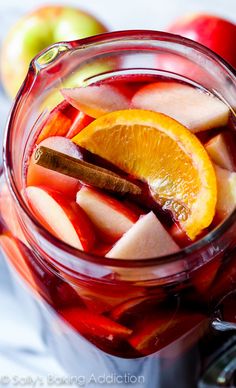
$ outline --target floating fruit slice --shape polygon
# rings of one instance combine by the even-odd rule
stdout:
[[[221,101],[217,98],[211,95],[189,86],[174,82],[158,82],[143,87],[135,94],[132,100],[131,106],[135,108],[146,109],[163,113],[175,119],[184,125],[189,129],[194,132],[215,128],[219,126],[223,126],[227,124],[229,115],[229,108]]]
[[[146,291],[144,287],[136,286],[138,287],[129,287],[129,284],[124,285],[120,283],[109,287],[109,294],[107,291],[107,287],[103,285],[99,284],[89,283],[84,283],[77,280],[74,288],[82,300],[89,310],[95,313],[106,313],[116,307],[116,306],[126,302],[127,300],[137,298],[142,298]],[[68,281],[71,282],[73,281],[73,277],[67,276]]]
[[[74,196],[78,190],[79,186],[79,180],[49,169],[47,169],[35,163],[34,160],[36,148],[34,151],[29,163],[27,174],[27,186],[39,186],[43,185],[67,195]],[[77,146],[68,139],[62,136],[52,136],[43,140],[39,145],[50,148],[75,158],[81,159],[81,155],[79,151]]]
[[[221,133],[211,139],[205,146],[206,149],[212,161],[222,168],[232,171],[234,170],[234,167],[232,157],[230,151],[227,146],[224,136],[222,133]]]
[[[171,237],[159,221],[153,212],[150,212],[139,219],[120,239],[106,255],[106,257],[112,258],[129,259],[147,258],[156,257],[173,253],[179,250],[178,246]]]
[[[3,249],[9,259],[10,262],[21,276],[31,288],[31,291],[36,291],[51,305],[58,308],[77,306],[83,306],[83,303],[74,289],[67,283],[61,280],[48,269],[39,261],[34,256],[34,254],[31,249],[27,248],[21,241],[11,236],[5,235],[0,235],[0,245]]]
[[[64,100],[51,111],[46,119],[43,124],[43,126],[36,143],[39,143],[45,139],[51,136],[65,136],[69,130],[73,122],[79,113],[77,109],[72,106],[66,101]]]
[[[61,310],[61,316],[71,325],[77,330],[81,333],[85,335],[89,335],[101,337],[108,337],[112,336],[124,338],[128,337],[132,334],[132,330],[102,315],[100,315],[90,312],[85,309],[76,308],[72,309]]]
[[[29,186],[25,189],[29,204],[39,221],[53,234],[66,243],[78,249],[89,251],[93,246],[95,240],[95,236],[93,230],[93,226],[86,214],[75,202],[67,200],[59,193],[45,188],[33,186]]]
[[[161,311],[161,310],[145,317],[138,323],[137,328],[134,332],[129,341],[132,346],[141,353],[145,355],[152,353],[158,350],[163,348],[189,331],[206,318],[202,314],[198,313],[189,313],[181,312],[174,314],[170,311]]]
[[[38,291],[38,287],[34,277],[31,270],[30,269],[27,264],[27,256],[23,253],[24,251],[20,249],[20,247],[24,246],[20,244],[19,240],[13,237],[11,237],[7,235],[1,235],[0,238],[0,246],[3,250],[3,251],[9,259],[10,263],[14,265],[14,266],[17,271],[31,288],[33,292],[34,291]]]
[[[236,172],[232,172],[221,168],[215,165],[215,169],[217,181],[217,185],[218,191],[216,209],[216,216],[219,221],[221,221],[230,215],[236,207]]]
[[[101,192],[96,191],[88,187],[82,187],[77,194],[76,201],[79,205],[87,214],[91,220],[102,233],[112,241],[119,239],[127,230],[131,228],[138,218],[138,215],[131,211],[126,205],[114,198]]]
[[[123,316],[138,313],[138,314],[143,313],[147,312],[148,309],[152,308],[160,302],[164,300],[166,296],[166,295],[164,291],[165,290],[159,289],[157,294],[150,296],[145,295],[147,296],[133,298],[126,301],[113,308],[110,313],[111,318],[115,320],[119,320],[124,317]]]
[[[115,111],[121,109],[128,109],[130,104],[130,99],[116,87],[108,85],[102,85],[98,86],[92,86],[69,89],[62,89],[62,93],[64,97],[71,105],[87,114],[92,117],[96,118],[109,112]]]
[[[79,132],[94,120],[93,118],[87,115],[83,112],[81,112],[83,111],[79,112],[66,135],[66,137],[70,139],[77,135]]]
[[[186,128],[174,120],[160,113],[141,110],[124,110],[110,113],[97,119],[71,140],[79,145],[111,162],[124,171],[148,183],[152,193],[157,202],[166,210],[170,210],[190,238],[194,239],[199,233],[211,223],[215,213],[216,195],[216,179],[214,169],[207,153],[200,141]]]
[[[6,230],[10,232],[12,236],[23,242],[27,247],[28,243],[20,225],[20,220],[16,210],[15,202],[10,192],[6,183],[4,183],[1,188],[0,195],[0,211],[1,217],[4,223],[4,228],[5,226]]]

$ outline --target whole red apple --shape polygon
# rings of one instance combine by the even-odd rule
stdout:
[[[189,38],[202,44],[218,54],[234,67],[236,68],[236,25],[227,20],[216,16],[204,14],[192,14],[180,18],[173,23],[166,31]]]
[[[66,41],[83,38],[104,32],[106,32],[105,26],[99,21],[91,15],[76,8],[67,6],[53,5],[51,6],[43,6],[24,16],[15,24],[6,37],[1,50],[0,65],[0,69],[3,86],[9,95],[14,97],[22,83],[26,75],[28,68],[30,62],[35,55],[48,46],[59,41]]]

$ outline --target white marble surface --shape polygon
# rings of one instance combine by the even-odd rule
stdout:
[[[44,375],[50,372],[61,373],[60,366],[55,363],[45,349],[40,337],[40,328],[37,309],[32,301],[22,296],[21,305],[17,305],[14,297],[15,287],[3,259],[0,256],[0,373],[0,377],[14,373],[20,375]],[[135,29],[158,29],[162,30],[176,17],[185,13],[194,12],[208,12],[224,16],[236,22],[236,0],[121,0],[117,1],[107,0],[73,0],[63,3],[76,5],[95,14],[107,25],[110,30]],[[37,4],[41,5],[45,2],[38,0],[0,0],[0,44],[10,26],[23,14]],[[5,96],[2,89],[0,89],[0,131],[2,131],[5,124],[10,105],[10,101]],[[50,3],[58,3],[58,0],[51,0]],[[0,387],[6,386],[1,382]]]

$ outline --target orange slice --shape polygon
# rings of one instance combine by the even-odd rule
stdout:
[[[126,172],[143,181],[147,182],[155,199],[165,209],[170,210],[190,238],[194,239],[199,233],[211,223],[215,213],[215,209],[217,193],[215,172],[206,150],[194,134],[175,120],[163,114],[149,111],[133,109],[113,112],[100,117],[90,124],[71,140],[77,144],[111,162]]]

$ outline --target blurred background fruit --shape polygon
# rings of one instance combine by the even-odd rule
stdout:
[[[94,16],[75,7],[62,6],[56,5],[51,5],[38,8],[22,17],[12,28],[7,35],[2,46],[0,62],[1,76],[3,85],[6,91],[11,97],[15,96],[25,77],[28,69],[29,64],[32,58],[42,50],[53,43],[60,41],[66,41],[83,38],[89,36],[98,34],[106,31],[106,27],[98,20]]]
[[[179,18],[167,28],[167,31],[175,34],[180,35],[198,42],[206,46],[226,60],[231,66],[236,67],[236,25],[227,20],[220,17],[206,14],[197,13],[195,14],[189,14]]]

